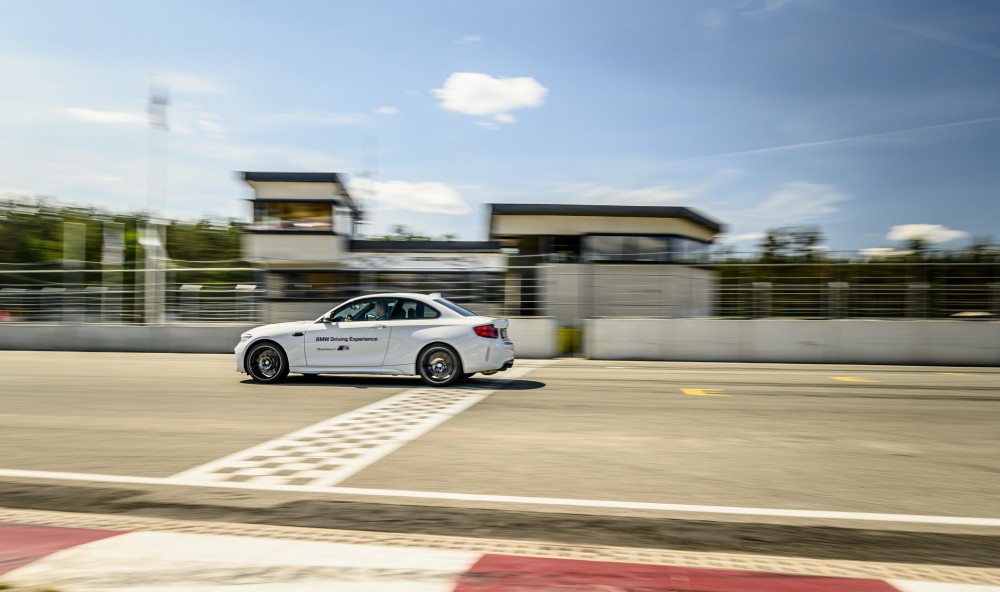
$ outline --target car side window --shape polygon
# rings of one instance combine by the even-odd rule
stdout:
[[[334,322],[342,322],[384,320],[431,319],[440,317],[440,313],[432,307],[421,302],[407,299],[383,298],[360,299],[336,310],[329,317]]]
[[[334,322],[389,320],[395,318],[395,311],[398,307],[398,298],[372,298],[355,301],[346,306],[336,310],[332,316]]]
[[[440,313],[432,307],[422,302],[406,299],[402,299],[396,307],[401,311],[398,313],[394,312],[393,318],[413,320],[414,319],[432,319],[440,317]]]
[[[353,302],[336,310],[330,317],[333,322],[346,322],[358,320],[364,320],[366,309],[372,308],[372,302],[367,299]]]

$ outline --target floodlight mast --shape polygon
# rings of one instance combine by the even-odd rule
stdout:
[[[165,238],[162,231],[164,224],[154,214],[156,204],[165,209],[167,204],[168,156],[168,132],[167,107],[169,103],[168,79],[165,74],[152,73],[150,87],[148,148],[146,214],[147,218],[140,242],[145,254],[144,319],[146,324],[161,324],[165,322],[165,283],[166,263]]]

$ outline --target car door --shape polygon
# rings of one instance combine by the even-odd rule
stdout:
[[[334,319],[325,319],[315,322],[305,331],[304,344],[307,366],[317,368],[364,368],[381,366],[389,344],[390,333],[386,318],[376,318],[373,313],[377,300],[385,301],[388,299],[367,299],[353,302],[348,306],[334,312]],[[395,303],[391,299],[383,305]]]
[[[424,330],[439,325],[440,314],[433,306],[411,299],[401,298],[394,307],[389,323],[391,331],[391,340],[383,363],[387,366],[404,366],[413,363],[417,354],[423,346],[427,344],[427,337]]]

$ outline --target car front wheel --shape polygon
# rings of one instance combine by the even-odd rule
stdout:
[[[422,352],[418,361],[418,371],[423,381],[430,386],[442,387],[451,385],[463,378],[460,358],[453,348],[445,345],[432,345]]]
[[[247,358],[247,370],[252,379],[256,382],[266,384],[279,382],[285,378],[289,371],[287,357],[281,348],[275,344],[269,343],[263,343],[253,346]]]

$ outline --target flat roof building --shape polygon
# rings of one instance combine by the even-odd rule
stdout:
[[[690,208],[673,206],[640,206],[490,203],[490,238],[518,251],[511,261],[508,282],[519,287],[507,290],[506,308],[522,316],[555,316],[563,326],[580,326],[581,319],[602,316],[708,316],[712,308],[711,300],[715,273],[705,266],[708,248],[723,228],[721,224]]]
[[[603,316],[707,316],[711,313],[714,272],[705,265],[707,250],[723,225],[688,207],[490,203],[487,241],[377,240],[357,238],[357,227],[365,214],[336,173],[242,172],[242,178],[252,189],[253,220],[244,233],[244,258],[260,267],[266,292],[268,321],[302,319],[318,316],[342,300],[370,292],[439,292],[482,313],[512,316],[546,316],[556,318],[561,326],[578,327],[584,318]]]

